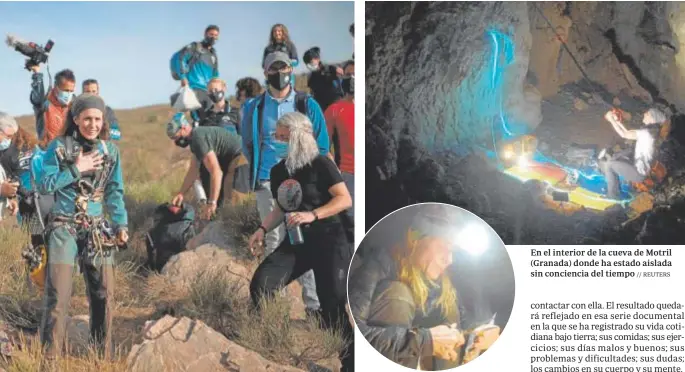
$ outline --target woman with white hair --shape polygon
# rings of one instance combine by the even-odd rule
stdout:
[[[628,182],[637,183],[641,182],[649,175],[654,164],[656,150],[660,133],[661,125],[666,123],[668,120],[665,114],[657,108],[651,108],[644,113],[643,120],[644,127],[636,130],[628,130],[620,121],[616,114],[612,111],[607,112],[605,119],[609,121],[618,135],[625,139],[636,141],[633,161],[632,163],[613,157],[600,162],[600,167],[605,176],[607,184],[607,198],[616,199],[620,196],[620,191],[619,176]]]
[[[343,335],[350,344],[341,354],[342,371],[353,371],[353,330],[346,312],[346,284],[347,272],[353,252],[353,245],[348,241],[340,215],[352,205],[352,200],[338,169],[331,159],[320,154],[310,121],[307,116],[296,112],[286,114],[279,119],[275,133],[276,141],[287,142],[288,150],[286,158],[273,167],[270,174],[271,190],[277,206],[262,222],[249,241],[250,250],[256,255],[256,248],[262,245],[266,234],[285,221],[290,238],[283,241],[278,248],[261,263],[251,280],[250,293],[255,306],[259,305],[263,297],[273,295],[309,270],[314,272],[317,294],[321,304],[322,319],[325,327],[341,327]]]

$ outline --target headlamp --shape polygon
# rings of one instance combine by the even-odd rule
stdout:
[[[455,246],[466,251],[471,255],[475,257],[482,255],[489,247],[490,239],[489,232],[483,223],[475,222],[471,222],[463,227],[457,234],[455,241]]]

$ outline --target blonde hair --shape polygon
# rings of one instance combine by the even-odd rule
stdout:
[[[291,174],[311,163],[318,155],[319,151],[317,143],[313,135],[313,129],[312,124],[308,117],[298,112],[292,112],[284,115],[278,120],[277,125],[286,128],[290,131],[287,157],[285,163],[286,167]]]
[[[395,251],[395,260],[398,265],[398,275],[399,281],[408,286],[412,294],[414,301],[421,309],[425,314],[429,289],[423,268],[419,267],[416,263],[416,259],[422,246],[428,236],[423,236],[417,231],[410,228],[407,232],[405,244],[397,247]],[[442,291],[436,303],[441,309],[443,316],[449,319],[453,317],[458,318],[458,307],[456,290],[448,276],[443,273],[439,279],[441,285]]]
[[[223,79],[219,78],[213,78],[208,82],[207,87],[214,83],[220,83],[222,88],[222,90],[226,90],[227,86],[226,82]]]

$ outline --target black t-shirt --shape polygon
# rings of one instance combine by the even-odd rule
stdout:
[[[303,211],[311,211],[328,203],[332,198],[329,189],[336,184],[343,182],[340,172],[334,162],[324,155],[318,155],[311,164],[300,169],[291,177],[288,173],[284,159],[271,169],[271,192],[281,209],[286,212]]]
[[[329,65],[330,66],[325,66],[323,70],[312,72],[308,81],[308,85],[312,92],[313,97],[324,111],[334,102],[343,97],[343,93],[339,83],[335,66]]]
[[[226,102],[226,106],[224,110],[220,112],[216,112],[212,110],[210,105],[205,111],[199,124],[201,126],[217,126],[226,127],[233,126],[237,134],[240,134],[240,129],[238,115],[237,111],[231,110],[228,102]]]

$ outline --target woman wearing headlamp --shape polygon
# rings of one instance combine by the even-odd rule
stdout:
[[[349,289],[351,310],[360,330],[371,344],[384,356],[403,366],[425,370],[442,370],[456,367],[467,335],[459,329],[461,319],[457,293],[446,271],[452,263],[455,231],[454,224],[450,224],[443,206],[422,206],[420,212],[414,218],[403,243],[393,249],[392,260],[380,264],[378,268],[360,268],[355,275],[350,276]],[[498,338],[499,328],[493,328],[477,336],[474,345],[476,349],[485,350]],[[362,298],[369,293],[369,283],[378,283],[372,291],[371,302]],[[379,261],[367,261],[364,265],[378,265]],[[390,267],[384,274],[382,267]]]

